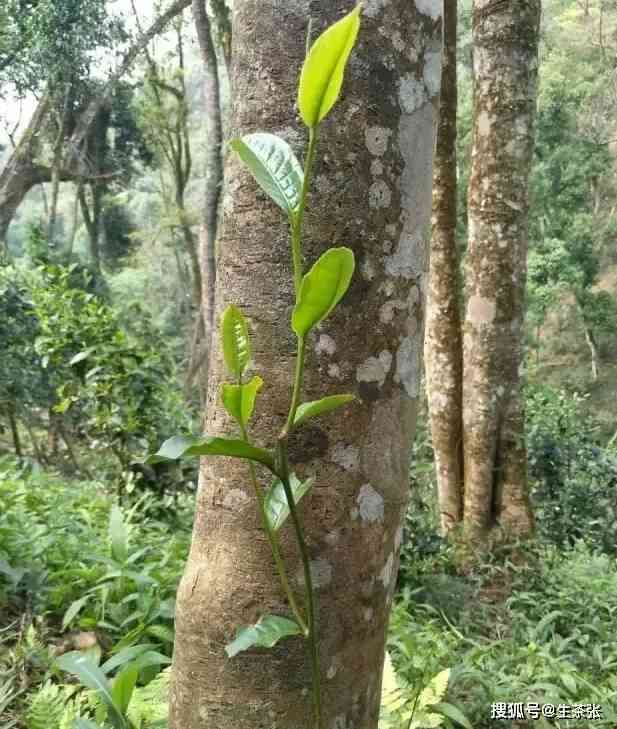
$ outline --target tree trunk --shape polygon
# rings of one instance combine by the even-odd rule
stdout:
[[[205,360],[203,366],[204,374],[201,385],[202,392],[207,394],[207,377],[214,319],[216,275],[216,246],[220,195],[223,181],[222,138],[222,125],[219,76],[216,54],[205,0],[193,0],[192,9],[203,63],[204,83],[203,89],[206,132],[206,167],[207,173],[202,224],[200,228],[200,253],[202,272],[202,312],[204,331]]]
[[[23,455],[19,433],[15,409],[14,404],[10,402],[6,404],[6,411],[9,422],[15,453],[15,454],[20,459]]]
[[[354,51],[340,105],[324,125],[313,191],[309,201],[305,251],[307,266],[328,246],[338,242],[354,247],[359,267],[347,297],[310,343],[305,401],[334,392],[354,392],[360,397],[349,414],[322,420],[293,439],[290,458],[300,476],[317,475],[317,484],[301,505],[312,566],[318,586],[321,665],[324,687],[324,728],[377,728],[386,625],[394,591],[403,524],[408,498],[408,468],[420,388],[425,274],[441,46],[440,3],[392,1],[371,4],[365,12],[358,50]],[[192,548],[178,594],[170,720],[172,729],[296,729],[310,726],[309,667],[302,639],[289,639],[272,651],[251,651],[229,660],[223,649],[238,628],[269,612],[286,612],[250,487],[247,465],[226,458],[202,463]],[[249,315],[254,343],[254,366],[267,382],[259,402],[254,431],[259,443],[273,444],[289,405],[295,345],[290,329],[293,284],[287,227],[279,210],[262,196],[236,158],[231,159],[224,203],[216,301],[217,320],[226,306],[234,302]],[[308,18],[312,16],[315,35],[349,8],[349,2],[246,0],[234,8],[232,82],[234,94],[233,133],[241,134],[261,129],[284,134],[297,150],[306,139],[294,112],[298,75],[304,52]],[[234,433],[218,402],[220,382],[226,378],[219,344],[213,348],[206,420],[208,433]],[[282,547],[297,585],[301,569],[293,542],[285,528]]]
[[[500,524],[507,532],[530,533],[533,523],[527,492],[523,410],[521,391],[522,342],[527,248],[528,178],[532,156],[536,90],[540,0],[521,0],[505,3],[500,0],[474,0],[473,12],[474,120],[471,176],[468,191],[469,241],[467,260],[467,308],[464,326],[463,428],[464,432],[464,519],[466,532],[472,537],[484,535],[493,525]]]
[[[446,2],[444,6],[444,55],[441,88],[439,125],[434,167],[432,234],[425,350],[426,375],[432,436],[436,467],[441,526],[445,534],[463,519],[462,391],[462,343],[460,305],[459,266],[456,238],[457,200],[456,122],[457,118],[457,60],[456,56],[457,12],[456,3]]]
[[[597,380],[599,376],[599,354],[595,338],[593,331],[583,319],[584,334],[587,345],[590,351],[592,376],[594,380]]]

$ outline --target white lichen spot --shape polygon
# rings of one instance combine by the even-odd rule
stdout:
[[[382,522],[384,517],[384,499],[368,482],[361,487],[357,500],[359,508],[359,513],[362,520],[369,523],[373,523],[377,521]]]
[[[392,197],[390,189],[386,182],[382,180],[376,180],[371,186],[369,190],[369,206],[372,208],[387,208],[390,206]]]
[[[348,471],[353,471],[358,469],[359,465],[360,451],[356,446],[350,445],[346,445],[343,443],[337,443],[332,450],[331,460],[344,469]]]
[[[330,364],[328,367],[328,374],[330,378],[337,379],[342,379],[342,376],[340,368],[338,364]]]
[[[333,663],[328,669],[327,673],[326,674],[328,679],[331,680],[334,678],[337,672],[337,666]]]
[[[330,336],[326,334],[321,334],[315,348],[315,350],[318,355],[325,354],[331,356],[335,354],[337,348],[334,340]]]
[[[380,573],[379,578],[383,585],[386,590],[390,587],[391,582],[393,573],[394,561],[394,554],[391,552],[383,568]]]
[[[440,18],[442,14],[442,6],[443,4],[441,0],[416,0],[416,6],[419,12],[430,17],[434,20],[436,20]]]
[[[477,123],[478,133],[482,136],[486,136],[490,133],[491,125],[491,118],[486,110],[482,110],[479,114],[477,119]]]
[[[396,372],[394,378],[396,382],[402,383],[409,397],[415,398],[419,395],[420,375],[420,370],[417,353],[414,347],[413,338],[408,336],[403,338],[397,351],[396,360]]]
[[[405,52],[406,44],[400,32],[395,30],[392,34],[391,39],[393,47],[400,53]]]
[[[407,302],[399,299],[395,299],[387,302],[380,307],[380,321],[385,324],[391,323],[394,317],[395,312],[405,310],[408,308]]]
[[[379,157],[384,155],[387,150],[390,137],[392,133],[392,130],[378,126],[369,126],[365,132],[365,139],[367,148],[372,155]]]
[[[476,326],[488,325],[494,321],[496,313],[496,301],[475,295],[470,297],[468,304],[467,317],[470,322]]]
[[[377,177],[383,174],[384,168],[382,162],[378,159],[374,159],[371,164],[370,172],[372,176]]]
[[[369,607],[363,610],[363,617],[366,622],[370,622],[373,618],[374,613],[373,608]]]
[[[228,491],[223,502],[223,506],[228,509],[235,511],[239,509],[251,500],[249,497],[242,489],[233,489]]]
[[[388,1],[389,0],[365,0],[364,5],[364,15],[374,18],[383,11]]]
[[[371,281],[375,278],[376,274],[376,270],[372,260],[368,255],[363,260],[361,267],[361,272],[365,280]]]
[[[392,365],[393,356],[388,350],[382,350],[378,357],[370,357],[363,363],[357,367],[356,373],[356,377],[359,382],[377,382],[380,387],[384,384],[385,380],[389,373]]]
[[[407,74],[400,79],[398,93],[400,107],[404,113],[411,114],[416,110],[425,104],[428,100],[424,83],[422,83],[412,74]]]
[[[441,50],[435,51],[426,51],[424,58],[425,62],[424,66],[423,77],[426,88],[428,92],[429,96],[434,96],[439,93],[441,86],[441,71],[442,67]]]
[[[398,276],[409,279],[418,277],[423,271],[424,249],[424,236],[421,231],[415,231],[415,233],[408,235],[402,234],[396,251],[386,259],[385,269],[387,274],[391,276]]]
[[[331,583],[333,575],[333,567],[328,561],[322,558],[310,562],[310,570],[314,586],[316,589],[324,587]],[[304,586],[304,576],[302,568],[300,568],[297,573],[296,577],[299,584]]]

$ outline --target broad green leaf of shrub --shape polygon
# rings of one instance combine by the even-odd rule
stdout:
[[[249,169],[256,181],[275,203],[291,216],[297,212],[300,203],[304,177],[302,168],[288,143],[276,135],[261,132],[251,134],[232,140],[230,146],[239,156]]]
[[[137,668],[133,665],[129,665],[115,677],[112,687],[112,696],[115,704],[121,713],[125,714],[130,702],[137,680],[139,672]]]
[[[221,325],[221,335],[225,362],[229,371],[239,379],[251,360],[251,348],[247,322],[241,311],[235,305],[229,305],[223,315]]]
[[[312,46],[302,68],[299,85],[298,104],[301,116],[307,127],[314,128],[324,119],[339,98],[346,66],[359,32],[361,7],[359,4],[353,11],[331,26],[318,38]]]
[[[355,267],[354,254],[348,247],[330,248],[323,254],[303,278],[299,293],[298,300],[294,308],[292,316],[292,328],[299,338],[304,338],[312,328],[325,319],[332,311],[343,297],[348,289]]]
[[[298,426],[311,418],[327,413],[345,405],[355,399],[353,395],[349,394],[328,396],[319,400],[301,404],[297,409],[294,420],[294,426]]]
[[[114,700],[110,685],[100,668],[95,665],[86,657],[76,650],[60,656],[56,662],[61,670],[76,675],[84,686],[96,691],[108,709],[110,720],[116,729],[126,729],[126,723]]]
[[[226,646],[225,651],[230,658],[253,647],[271,648],[281,639],[301,634],[301,628],[295,621],[282,617],[270,615],[265,615],[254,625],[241,628],[237,631],[235,640]]]
[[[257,395],[263,384],[263,380],[258,376],[254,376],[250,382],[239,385],[224,383],[221,386],[221,398],[226,411],[243,427],[247,425],[251,418],[253,413]]]
[[[210,456],[223,456],[241,458],[260,462],[275,473],[275,466],[273,457],[268,451],[252,446],[241,440],[206,436],[199,438],[183,436],[174,436],[163,443],[158,452],[146,459],[145,463],[152,464],[189,457]]]
[[[278,531],[284,524],[290,513],[289,507],[282,482],[278,479],[266,490],[265,501],[265,509],[269,524],[274,531]],[[303,482],[300,481],[295,474],[290,474],[290,484],[294,499],[296,505],[310,489],[314,482],[314,478],[310,478]]]

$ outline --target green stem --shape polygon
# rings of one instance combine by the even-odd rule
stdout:
[[[263,492],[258,483],[254,464],[251,460],[249,467],[253,488],[258,501],[262,523],[267,536],[283,590],[285,594],[290,607],[304,635],[308,638],[309,634],[309,628],[298,606],[291,588],[289,582],[284,562],[280,550],[280,546],[276,532],[273,530],[268,519]],[[240,428],[243,441],[250,443],[245,427],[241,425]]]
[[[295,417],[301,395],[303,381],[306,350],[304,338],[298,338],[298,344],[294,382],[292,395],[292,399],[285,427],[283,433],[286,435],[292,431]]]
[[[305,207],[315,155],[317,142],[317,127],[309,129],[309,139],[304,170],[304,180],[298,210],[291,220],[292,250],[292,255],[294,274],[294,283],[296,298],[298,298],[303,275],[302,266],[301,238]]]
[[[304,536],[304,531],[299,516],[289,478],[288,449],[288,435],[292,431],[295,417],[301,395],[303,382],[306,350],[304,338],[299,336],[292,398],[286,424],[278,440],[279,474],[282,482],[300,553],[303,567],[305,587],[305,604],[308,626],[307,638],[310,648],[315,729],[322,729],[321,681],[318,640],[316,622],[316,604],[308,550]],[[308,147],[305,160],[304,177],[298,210],[291,220],[292,255],[296,301],[298,301],[303,277],[302,262],[302,231],[305,209],[317,144],[317,127],[310,128]]]
[[[289,479],[289,470],[286,438],[281,438],[279,442],[280,475],[283,485],[302,561],[305,585],[306,607],[308,626],[308,639],[310,648],[315,729],[322,729],[321,688],[321,682],[318,639],[316,627],[316,613],[315,596],[308,550],[304,536],[304,530],[298,513]]]

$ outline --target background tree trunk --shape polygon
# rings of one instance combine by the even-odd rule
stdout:
[[[424,303],[423,298],[431,201],[432,161],[440,79],[441,31],[440,3],[392,0],[366,8],[358,49],[354,52],[340,105],[324,125],[313,193],[310,198],[305,249],[307,266],[331,244],[350,245],[356,252],[359,267],[347,297],[310,343],[305,399],[346,390],[359,394],[352,415],[326,418],[296,436],[291,444],[291,461],[300,475],[317,474],[317,484],[301,506],[318,594],[326,729],[377,729],[387,617],[394,591],[409,483],[408,468],[420,387]],[[307,726],[311,715],[308,664],[302,639],[290,639],[271,652],[252,651],[228,660],[223,649],[239,626],[256,621],[264,612],[286,613],[250,488],[247,465],[224,459],[203,462],[191,552],[178,594],[170,717],[172,729],[296,729]],[[295,342],[289,327],[293,290],[287,226],[279,210],[260,193],[236,159],[231,159],[224,203],[216,298],[217,317],[230,302],[242,307],[251,321],[255,368],[266,380],[253,430],[261,443],[272,444],[289,406]],[[233,134],[264,130],[283,134],[298,151],[306,139],[294,112],[298,75],[304,52],[308,18],[312,15],[314,36],[350,8],[343,0],[298,1],[246,0],[234,8],[232,35]],[[213,348],[206,420],[208,433],[234,432],[218,403],[219,385],[226,378],[219,346]],[[301,572],[293,542],[284,531],[283,544],[296,583]]]
[[[425,352],[427,386],[432,437],[435,459],[442,530],[446,533],[462,519],[463,505],[462,398],[462,343],[460,305],[459,266],[456,237],[457,201],[457,161],[456,157],[457,121],[457,4],[447,1],[444,5],[444,52],[437,142],[434,166],[432,238],[431,245]]]
[[[469,220],[469,242],[467,258],[467,308],[464,329],[463,407],[465,470],[464,516],[466,532],[471,536],[483,534],[497,522],[509,532],[526,533],[532,529],[532,516],[527,495],[523,408],[521,389],[522,344],[527,246],[528,178],[532,156],[535,107],[540,0],[521,0],[505,3],[500,0],[475,0],[473,7],[474,112],[472,165],[468,196]]]
[[[203,87],[206,130],[206,167],[207,173],[202,224],[200,230],[200,248],[202,272],[202,312],[204,328],[203,376],[201,386],[204,397],[207,392],[207,378],[214,320],[216,273],[216,245],[218,226],[219,204],[223,182],[222,137],[222,124],[219,73],[215,49],[205,0],[193,0],[192,10],[202,58],[204,78]]]

